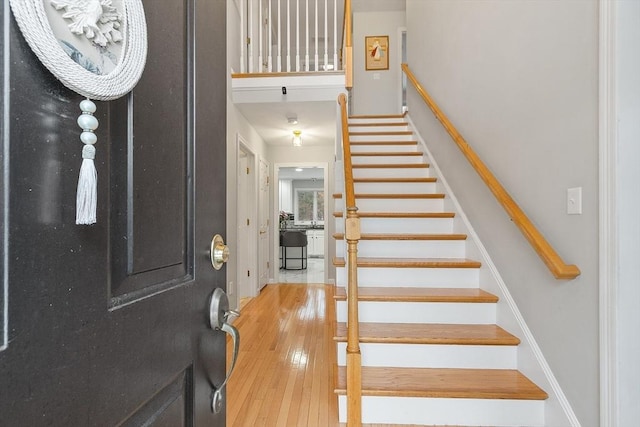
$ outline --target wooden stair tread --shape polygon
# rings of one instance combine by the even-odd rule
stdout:
[[[360,322],[359,327],[360,343],[426,344],[465,345],[481,345],[512,346],[520,344],[520,340],[497,325],[471,324],[431,324],[423,323],[419,324],[405,323],[366,323]],[[347,328],[346,323],[339,322],[337,326],[334,340],[338,342],[347,342]]]
[[[376,169],[374,168],[382,169],[395,168],[400,169],[423,168],[429,168],[429,163],[392,163],[390,164],[353,164],[351,169]]]
[[[482,264],[477,261],[464,258],[390,258],[358,257],[357,262],[357,267],[379,267],[383,268],[387,267],[400,268],[479,268]],[[334,257],[333,261],[333,265],[337,267],[342,267],[346,265],[345,257]]]
[[[351,155],[353,157],[384,157],[389,156],[393,157],[400,156],[423,156],[423,152],[414,151],[416,152],[404,151],[406,152],[399,151],[401,152],[352,152]]]
[[[363,218],[452,218],[456,215],[452,212],[358,212],[358,217]],[[334,217],[342,217],[344,216],[343,212],[334,212]]]
[[[416,140],[407,140],[405,141],[401,140],[395,141],[389,140],[384,141],[351,141],[350,144],[352,146],[359,146],[372,145],[376,146],[393,145],[417,145],[418,141]]]
[[[432,183],[437,182],[437,178],[433,177],[408,177],[406,178],[354,178],[354,183]]]
[[[487,369],[417,368],[362,367],[362,396],[387,396],[410,397],[445,398],[498,399],[533,400],[544,400],[548,398],[547,394],[519,371],[515,370]],[[346,394],[346,369],[338,366],[338,377],[335,392],[340,395]]]
[[[447,302],[470,303],[494,303],[498,301],[498,297],[479,288],[446,288],[414,287],[358,287],[358,301],[383,301],[406,302]],[[347,296],[345,287],[338,286],[335,290],[334,299],[340,301],[346,301]]]
[[[400,233],[396,234],[384,233],[363,233],[360,240],[405,240],[414,241],[435,240],[446,241],[455,240],[467,240],[467,234],[455,234],[451,233],[441,234],[412,234]],[[344,233],[333,233],[333,237],[338,240],[344,240]]]

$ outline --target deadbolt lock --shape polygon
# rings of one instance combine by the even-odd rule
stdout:
[[[213,238],[211,244],[210,253],[211,263],[214,269],[219,270],[222,268],[223,264],[227,262],[229,258],[229,249],[227,245],[225,245],[224,240],[218,233]]]

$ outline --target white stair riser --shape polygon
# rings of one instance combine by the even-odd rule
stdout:
[[[494,324],[496,320],[496,308],[495,303],[441,303],[419,302],[379,302],[359,301],[359,322],[392,323],[437,323],[460,324]],[[336,301],[336,314],[338,322],[347,322],[347,306],[345,301]]]
[[[354,117],[348,119],[348,124],[354,124],[385,123],[392,123],[403,122],[405,121],[404,117],[388,117],[366,118],[360,118]]]
[[[431,258],[464,258],[466,247],[466,242],[462,240],[458,241],[442,241],[426,240],[422,241],[412,240],[360,240],[358,246],[358,257],[410,258],[422,257]],[[336,245],[336,256],[341,257],[345,257],[345,253],[342,249],[345,245]]]
[[[371,145],[351,145],[351,149],[352,153],[367,152],[373,152],[371,151],[380,152],[414,152],[418,151],[418,144],[404,145],[389,144],[387,145],[377,145],[373,144]]]
[[[430,177],[432,172],[428,167],[426,168],[355,168],[353,171],[354,178],[413,178]]]
[[[399,367],[430,368],[456,368],[479,369],[517,369],[517,350],[516,346],[492,345],[448,345],[414,344],[360,343],[363,366],[371,366],[384,367],[388,366]],[[340,342],[337,345],[337,360],[339,366],[346,366],[346,343]]]
[[[437,425],[474,425],[503,427],[508,426],[522,426],[535,427],[544,425],[544,401],[526,400],[431,398],[371,396],[362,396],[362,423]],[[346,422],[346,396],[339,396],[339,422]]]
[[[384,135],[362,134],[357,134],[355,135],[349,135],[350,141],[356,141],[354,142],[363,141],[416,141],[416,134],[388,134]]]
[[[479,285],[479,269],[475,268],[404,268],[382,267],[358,267],[358,284],[362,287],[434,287],[457,288],[477,288]],[[347,284],[346,268],[342,267],[336,267],[336,284],[343,287]]]
[[[440,198],[438,199],[368,199],[356,198],[356,204],[359,210],[369,212],[427,212],[443,212],[444,208],[444,199]]]
[[[365,126],[359,125],[361,126],[349,126],[349,132],[388,132],[409,131],[408,123],[404,123],[404,125],[391,125]],[[393,123],[399,123],[397,122],[390,122]]]
[[[359,194],[364,193],[372,194],[377,193],[389,193],[394,194],[407,193],[411,194],[426,193],[436,193],[437,191],[436,183],[422,182],[406,182],[394,183],[382,182],[360,183],[357,182],[354,184],[355,192]]]
[[[381,233],[444,233],[452,232],[453,228],[453,218],[361,218],[361,232],[366,233],[378,232]]]
[[[356,205],[360,211],[367,212],[380,212],[384,213],[393,212],[399,212],[422,213],[426,212],[435,213],[444,212],[444,199],[440,198],[418,199],[403,199],[365,198],[358,198],[356,192]],[[335,199],[335,210],[342,210],[344,199]]]
[[[424,156],[412,155],[399,155],[395,156],[352,156],[352,165],[363,164],[422,164],[427,163]]]
[[[453,229],[453,218],[360,218],[361,230],[362,233],[427,233],[431,234],[438,233],[451,233]],[[342,218],[336,218],[335,224],[337,233],[344,233],[344,222]]]

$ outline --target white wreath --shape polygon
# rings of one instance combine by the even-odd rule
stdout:
[[[43,0],[10,0],[11,8],[22,33],[33,51],[43,64],[68,88],[88,98],[104,101],[116,99],[130,92],[140,79],[145,66],[147,54],[147,31],[144,11],[141,0],[122,0],[125,21],[121,55],[114,69],[109,73],[101,75],[89,71],[74,61],[62,48],[53,32],[46,13]]]

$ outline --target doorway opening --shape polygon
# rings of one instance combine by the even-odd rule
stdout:
[[[277,210],[278,225],[275,239],[278,270],[276,278],[277,283],[326,283],[328,240],[326,235],[329,224],[327,198],[328,190],[327,171],[329,166],[325,163],[300,163],[298,164],[276,164],[275,175],[277,184],[276,199],[274,204]]]

